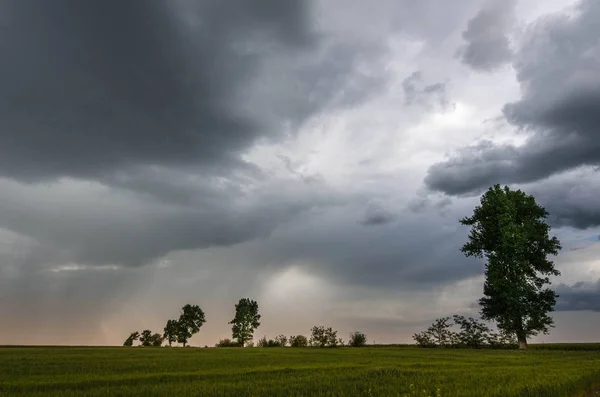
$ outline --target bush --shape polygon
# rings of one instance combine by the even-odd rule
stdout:
[[[360,347],[365,346],[367,342],[367,338],[365,334],[361,332],[357,331],[350,334],[350,338],[348,344],[349,346],[354,347]]]
[[[301,335],[297,335],[295,336],[290,336],[289,341],[291,347],[307,347],[308,345],[308,340],[306,336]]]
[[[222,339],[214,346],[217,347],[240,347],[240,344],[236,341],[234,341],[228,338],[224,338],[226,339]]]
[[[412,336],[418,346],[427,348],[436,347],[475,348],[513,348],[518,345],[514,336],[502,332],[498,333],[493,332],[488,326],[479,320],[469,317],[455,315],[453,317],[454,323],[449,322],[450,317],[438,319],[426,330]],[[460,328],[460,332],[454,332],[450,329],[457,324]]]
[[[288,343],[288,339],[285,335],[279,334],[275,339],[275,340],[279,346],[280,347],[286,347]]]
[[[314,326],[311,330],[311,335],[310,342],[311,346],[318,347],[336,347],[340,342],[337,337],[337,331],[335,331],[330,327],[326,328],[323,326]]]
[[[259,340],[257,343],[257,347],[263,347],[261,348],[268,347],[280,347],[280,344],[275,340],[271,339],[267,339],[265,335],[263,338],[259,339]]]

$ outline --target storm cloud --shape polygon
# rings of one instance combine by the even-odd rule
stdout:
[[[556,291],[559,295],[556,308],[557,311],[589,311],[600,312],[600,279],[595,283],[583,282],[579,282],[571,286],[561,284],[556,287]]]
[[[509,39],[507,35],[515,17],[514,11],[516,0],[487,0],[479,12],[468,22],[468,26],[462,35],[466,43],[457,53],[463,63],[478,71],[491,71],[507,63],[511,60],[512,56]]]
[[[477,192],[493,183],[524,183],[537,181],[559,173],[585,166],[594,166],[600,163],[600,144],[599,133],[600,117],[600,49],[597,38],[600,34],[600,27],[597,22],[600,15],[600,4],[596,1],[582,0],[573,16],[562,13],[542,18],[529,27],[513,62],[521,89],[521,99],[507,104],[502,109],[506,121],[528,137],[523,145],[499,144],[489,141],[483,141],[458,151],[448,160],[435,164],[429,168],[425,182],[429,188],[453,195]]]
[[[0,343],[119,344],[132,329],[158,329],[186,303],[201,304],[209,320],[192,344],[210,345],[229,334],[233,304],[243,295],[259,299],[264,320],[262,334],[307,332],[313,325],[325,321],[345,334],[361,326],[377,342],[411,342],[410,336],[437,317],[455,313],[476,313],[471,305],[481,294],[484,263],[459,253],[469,231],[457,222],[478,204],[474,194],[494,181],[524,184],[552,213],[551,223],[567,249],[555,261],[565,276],[558,283],[574,286],[580,280],[596,279],[596,242],[585,241],[570,226],[589,229],[584,237],[600,234],[596,199],[599,173],[592,166],[598,139],[593,135],[597,50],[597,5],[592,1],[578,2],[578,13],[544,16],[571,3],[566,0],[523,2],[515,4],[474,0],[441,1],[384,0],[369,4],[355,0],[274,1],[148,0],[82,2],[73,0],[0,1],[0,218],[0,318]],[[506,40],[518,36],[513,19],[531,24],[515,47]],[[477,123],[502,113],[512,130],[499,123]],[[580,148],[572,157],[551,147]],[[512,59],[514,69],[498,67]],[[457,155],[444,162],[448,149]]]

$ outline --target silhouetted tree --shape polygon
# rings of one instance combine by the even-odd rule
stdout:
[[[185,348],[188,341],[194,334],[198,333],[203,324],[206,322],[204,311],[199,306],[187,304],[181,309],[181,313],[177,325],[177,342],[182,343]]]
[[[164,330],[163,338],[168,342],[169,346],[172,346],[172,342],[173,343],[177,341],[179,326],[178,321],[173,319],[169,319],[171,320],[168,320],[165,326],[163,332]]]
[[[135,331],[136,332],[131,333],[129,337],[127,338],[123,344],[123,346],[133,346],[133,342],[136,340],[138,340],[140,336],[139,332]]]
[[[354,347],[360,347],[365,346],[367,342],[367,338],[365,334],[361,332],[357,331],[350,334],[349,345],[349,346]]]
[[[260,326],[260,321],[261,316],[258,311],[258,305],[256,301],[247,298],[239,299],[239,303],[235,305],[235,317],[228,323],[232,325],[232,337],[237,340],[240,346],[244,347],[247,341],[251,340],[253,336],[254,330]]]

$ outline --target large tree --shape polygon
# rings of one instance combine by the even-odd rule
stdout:
[[[256,301],[246,298],[242,298],[235,306],[235,317],[228,323],[232,325],[232,332],[233,338],[237,340],[242,348],[244,347],[246,342],[252,339],[254,330],[260,326],[260,321],[261,316],[258,311],[258,305]]]
[[[182,343],[185,348],[188,341],[194,334],[198,333],[201,327],[206,321],[204,311],[197,305],[193,305],[187,304],[181,309],[181,313],[178,321],[176,322],[177,326],[177,342]]]
[[[476,207],[472,216],[461,219],[461,224],[471,227],[468,242],[460,249],[465,255],[486,259],[484,295],[479,301],[483,319],[496,321],[498,328],[506,333],[516,335],[521,349],[527,349],[527,338],[542,333],[547,334],[554,321],[547,313],[553,311],[558,295],[547,287],[550,283],[549,276],[561,275],[547,255],[557,255],[561,247],[557,237],[549,237],[550,227],[544,220],[549,214],[545,209],[537,204],[534,197],[521,191],[495,185],[482,196],[480,205]]]

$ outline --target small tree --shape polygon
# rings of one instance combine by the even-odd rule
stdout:
[[[459,345],[465,346],[471,348],[482,348],[489,341],[490,329],[483,323],[471,317],[467,318],[459,315],[454,315],[454,323],[459,326],[461,330],[457,335],[457,341]]]
[[[156,347],[160,347],[161,346],[164,339],[163,339],[162,335],[158,333],[155,333],[151,335],[149,340],[150,346]]]
[[[335,331],[330,327],[326,328],[323,326],[314,326],[311,331],[310,345],[317,347],[336,347],[339,342],[337,336],[337,331]]]
[[[201,327],[206,321],[204,312],[199,306],[187,304],[182,308],[179,320],[177,322],[177,341],[185,347],[188,341],[194,334],[198,333]]]
[[[152,336],[152,332],[148,329],[144,330],[143,330],[141,334],[139,339],[141,343],[142,346],[147,347],[152,345],[153,340]]]
[[[232,325],[232,337],[237,340],[240,346],[244,347],[247,341],[251,340],[254,334],[254,330],[260,326],[260,321],[261,316],[258,311],[258,305],[256,301],[247,298],[239,299],[239,303],[235,305],[235,317],[228,323]]]
[[[450,321],[450,317],[443,317],[445,318],[436,319],[434,323],[429,327],[428,331],[437,346],[442,347],[447,347],[451,345],[453,337],[453,333],[450,329],[452,326],[452,324],[448,322]]]
[[[465,255],[487,259],[485,274],[484,295],[479,302],[482,307],[481,312],[483,319],[496,321],[498,328],[509,334],[515,334],[521,349],[527,349],[527,338],[542,333],[547,334],[554,321],[547,314],[555,309],[557,294],[545,286],[550,284],[549,276],[560,275],[552,261],[547,259],[548,255],[557,255],[561,247],[557,238],[549,236],[550,227],[545,221],[549,213],[535,202],[534,197],[519,190],[514,191],[496,184],[481,197],[481,204],[474,209],[473,216],[461,219],[459,223],[471,227],[468,242],[460,249]]]
[[[290,342],[290,346],[293,347],[307,347],[308,345],[308,340],[306,336],[300,335],[296,335],[294,336],[290,336],[289,340]]]
[[[348,345],[352,347],[361,347],[365,346],[367,342],[367,338],[365,334],[361,332],[357,331],[356,332],[350,333],[350,337],[349,340]]]
[[[139,339],[140,335],[140,333],[136,331],[132,333],[131,333],[129,337],[124,341],[123,346],[127,346],[129,347],[133,346],[133,342]]]
[[[288,343],[288,339],[285,335],[279,334],[275,339],[275,340],[279,347],[286,347]]]
[[[168,320],[164,328],[164,332],[163,336],[166,341],[168,342],[169,346],[172,346],[172,342],[173,343],[177,341],[179,326],[178,321],[173,319],[169,319],[171,320]]]

